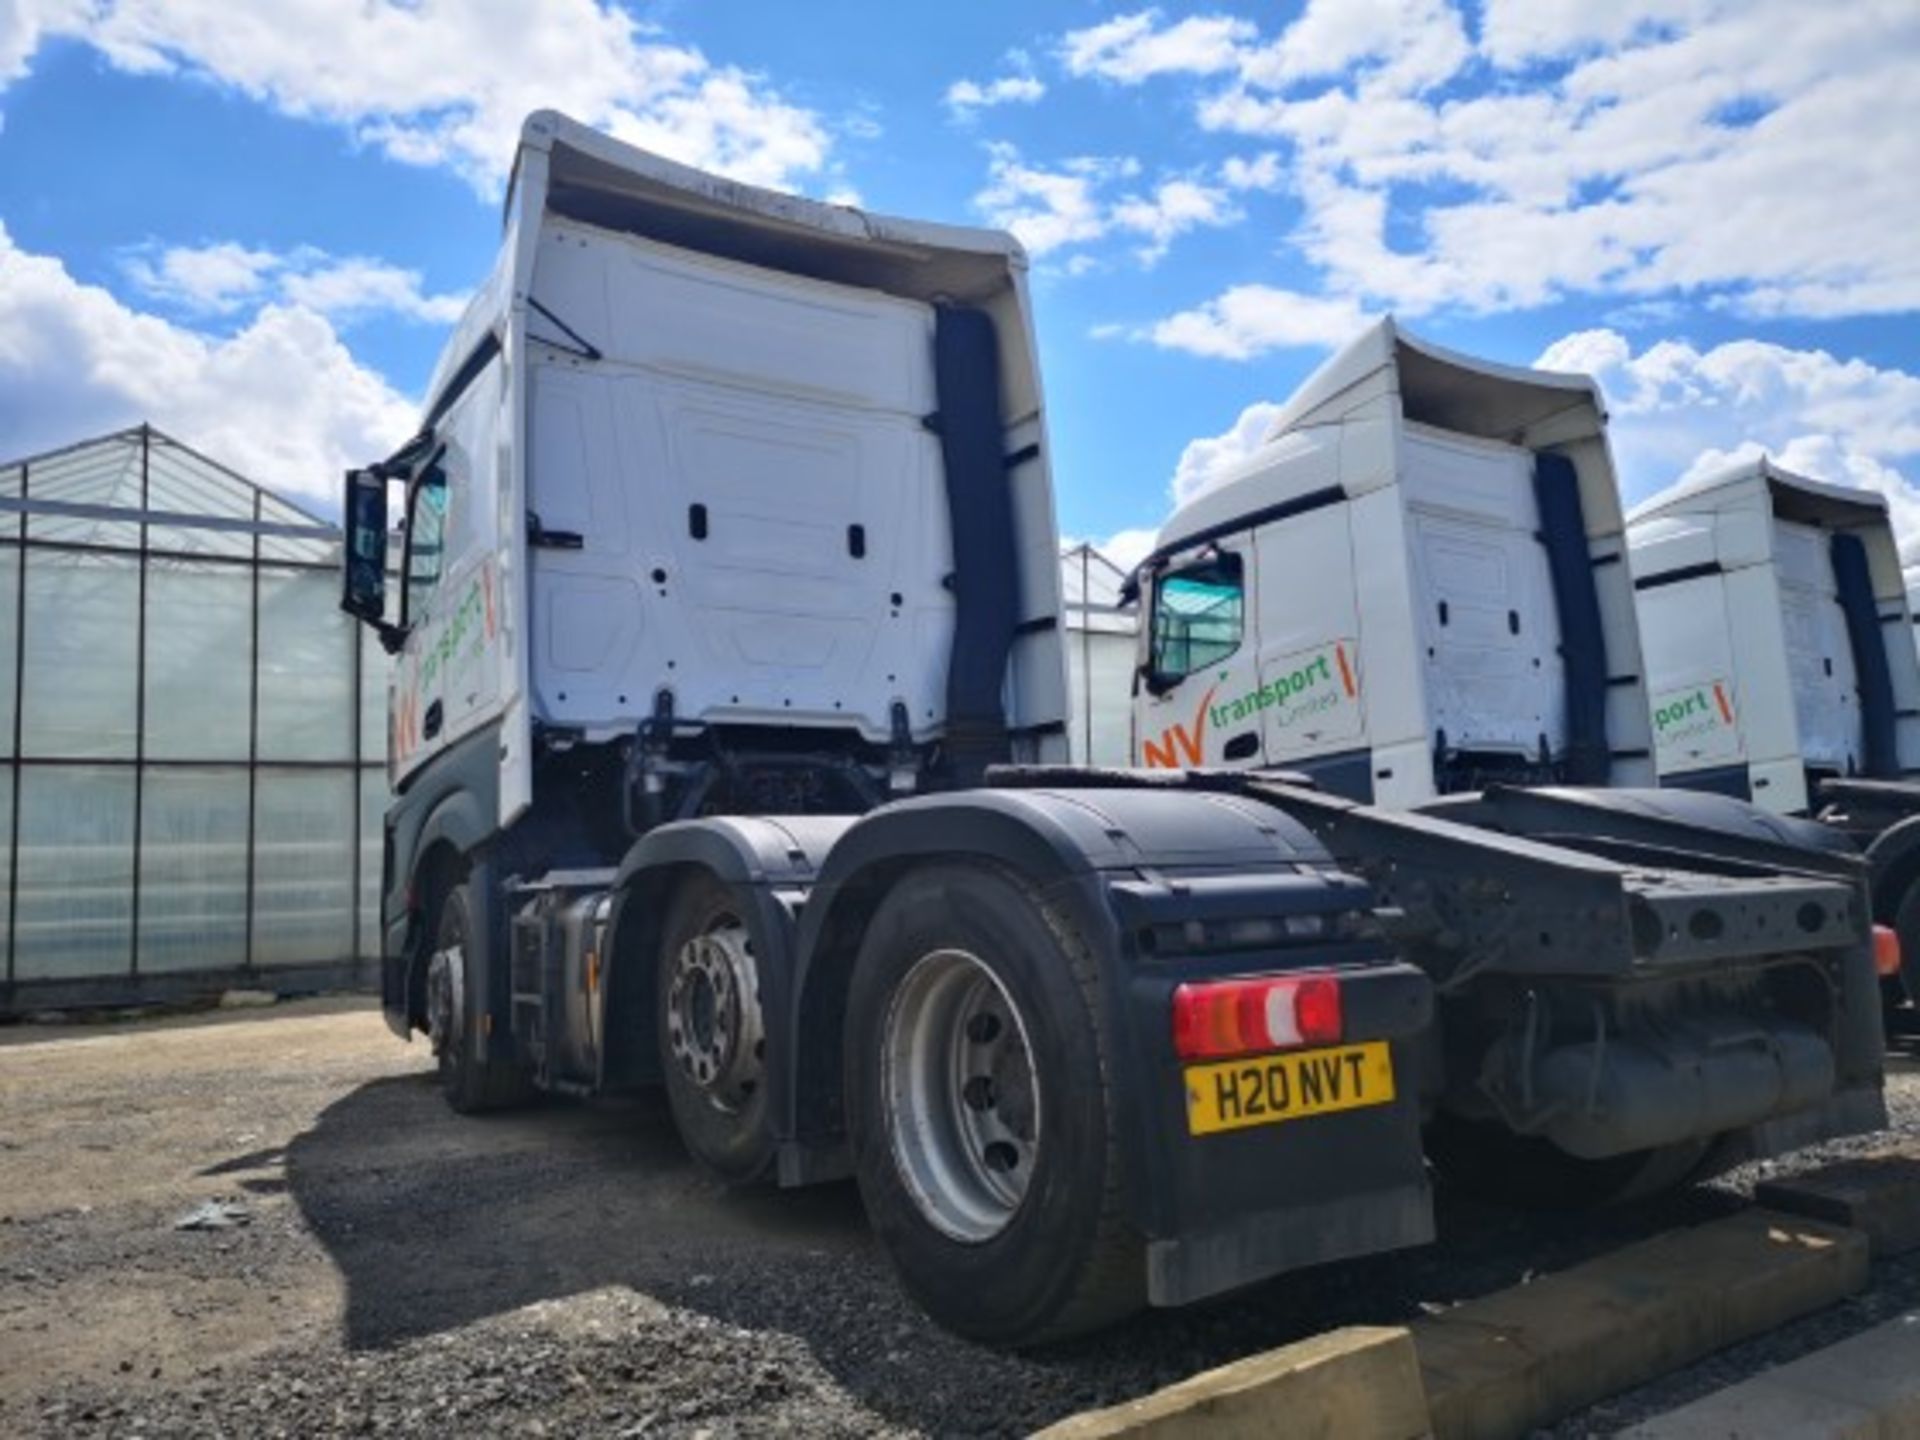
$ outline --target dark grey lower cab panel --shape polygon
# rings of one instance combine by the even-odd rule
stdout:
[[[1743,764],[1667,774],[1660,781],[1665,788],[1688,790],[1728,796],[1735,799],[1751,801],[1752,797],[1749,767]]]

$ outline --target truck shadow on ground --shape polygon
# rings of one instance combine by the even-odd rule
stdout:
[[[1710,1187],[1684,1191],[1650,1204],[1573,1216],[1535,1216],[1442,1195],[1440,1245],[1286,1277],[1209,1306],[1149,1314],[1096,1338],[1026,1357],[992,1353],[941,1332],[898,1290],[849,1183],[792,1191],[728,1191],[699,1172],[680,1145],[663,1101],[650,1097],[619,1105],[548,1104],[519,1114],[463,1119],[446,1111],[429,1077],[404,1076],[367,1083],[334,1103],[287,1148],[285,1173],[292,1198],[345,1280],[344,1342],[360,1351],[403,1343],[532,1303],[614,1286],[739,1327],[795,1335],[848,1393],[897,1422],[945,1432],[957,1423],[935,1379],[949,1365],[971,1374],[968,1393],[1002,1396],[1003,1414],[968,1413],[961,1429],[1027,1429],[1083,1407],[1115,1402],[1247,1353],[1347,1323],[1397,1323],[1673,1226],[1699,1223],[1739,1207],[1737,1196]]]

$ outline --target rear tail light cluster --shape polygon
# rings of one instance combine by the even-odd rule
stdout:
[[[1287,975],[1186,983],[1175,988],[1172,1004],[1174,1050],[1182,1060],[1205,1060],[1266,1051],[1339,1043],[1344,1030],[1339,979],[1330,975]]]
[[[1876,924],[1873,928],[1873,948],[1877,975],[1884,977],[1899,976],[1902,966],[1902,953],[1900,941],[1896,931],[1887,926]]]

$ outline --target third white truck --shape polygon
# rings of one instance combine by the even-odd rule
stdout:
[[[1889,985],[1889,1002],[1920,992],[1920,663],[1913,641],[1913,621],[1886,499],[1874,491],[1816,481],[1759,458],[1664,490],[1634,508],[1628,533],[1649,673],[1655,754],[1662,784],[1731,795],[1785,815],[1813,815],[1858,847],[1871,865],[1875,917],[1898,933],[1907,970],[1899,985]]]

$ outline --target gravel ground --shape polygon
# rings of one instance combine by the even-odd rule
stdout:
[[[937,1331],[898,1292],[847,1185],[797,1192],[727,1193],[685,1159],[661,1104],[556,1105],[484,1120],[459,1120],[440,1104],[421,1045],[401,1046],[362,1001],[97,1030],[0,1032],[0,1433],[109,1435],[514,1434],[1000,1434],[1024,1432],[1079,1409],[1128,1398],[1228,1359],[1340,1324],[1398,1322],[1676,1225],[1698,1223],[1740,1207],[1761,1166],[1637,1209],[1553,1221],[1447,1198],[1440,1245],[1287,1278],[1209,1308],[1151,1314],[1097,1339],[1029,1358],[994,1354]],[[1566,1422],[1555,1435],[1603,1433],[1868,1325],[1920,1300],[1920,1258],[1880,1265],[1868,1294]],[[1920,1068],[1906,1062],[1890,1090],[1897,1128],[1920,1133]],[[241,1206],[246,1222],[225,1230],[178,1230],[178,1219],[209,1199]],[[1861,1144],[1795,1157],[1794,1168]]]

